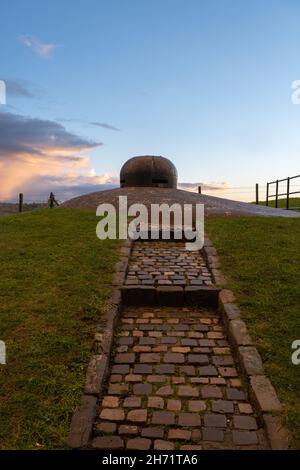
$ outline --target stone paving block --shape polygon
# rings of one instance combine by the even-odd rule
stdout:
[[[141,382],[142,380],[142,375],[138,374],[130,374],[125,376],[125,382]]]
[[[145,409],[138,409],[136,410],[132,410],[128,412],[127,416],[127,420],[131,422],[140,423],[145,423],[147,420],[147,410]]]
[[[234,413],[234,406],[232,402],[233,401],[219,400],[214,400],[212,403],[212,410],[213,412],[222,413]]]
[[[238,375],[237,370],[235,368],[231,367],[220,367],[218,368],[219,374],[223,377],[237,377]]]
[[[118,408],[119,406],[119,399],[118,397],[110,396],[104,396],[102,402],[102,407],[105,408]]]
[[[174,450],[175,448],[174,443],[172,443],[168,441],[158,439],[154,441],[154,450]]]
[[[204,426],[210,428],[226,428],[226,418],[224,415],[220,414],[205,414],[203,420],[204,418]]]
[[[257,424],[256,419],[250,416],[234,416],[233,419],[233,424],[234,428],[238,429],[251,430],[256,430],[257,428]]]
[[[142,353],[140,356],[140,363],[159,363],[160,361],[160,354],[156,353]]]
[[[213,385],[204,385],[201,389],[201,393],[203,398],[222,398],[222,392],[221,388]]]
[[[126,394],[129,390],[129,388],[128,384],[122,384],[114,383],[109,385],[108,392],[109,395],[122,395]]]
[[[140,337],[139,340],[139,345],[149,345],[151,346],[156,344],[156,340],[154,338],[150,337]]]
[[[114,359],[115,363],[124,364],[130,364],[135,363],[135,357],[136,357],[134,353],[124,353],[122,354],[116,354],[115,358]]]
[[[243,431],[233,430],[232,433],[233,439],[233,443],[237,445],[254,445],[258,443],[258,440],[257,435],[255,431]]]
[[[224,378],[220,377],[211,377],[210,379],[210,383],[216,385],[226,385],[226,380]]]
[[[158,374],[174,374],[175,372],[175,368],[174,364],[162,364],[155,366],[155,373]]]
[[[172,379],[172,383],[176,385],[180,384],[184,384],[185,383],[185,379],[184,377],[172,376],[171,381]]]
[[[163,383],[167,381],[167,376],[156,374],[158,375],[148,375],[146,378],[146,380],[150,383]]]
[[[193,364],[199,364],[204,365],[209,363],[209,359],[207,355],[203,354],[188,354],[188,358],[187,359],[188,363]]]
[[[181,364],[185,362],[185,358],[183,354],[179,353],[173,353],[169,352],[164,355],[163,360],[164,363],[170,363]]]
[[[128,364],[124,365],[114,365],[112,368],[112,373],[115,374],[128,374],[130,369]]]
[[[214,428],[202,428],[202,433],[203,439],[204,441],[219,442],[223,442],[225,437],[224,434],[223,430]]]
[[[177,341],[176,337],[171,337],[165,336],[167,337],[163,337],[161,341],[162,344],[176,344],[177,342]]]
[[[205,401],[199,400],[190,400],[188,403],[188,407],[189,411],[194,412],[200,412],[206,410],[206,405]]]
[[[175,346],[171,348],[172,352],[175,353],[180,353],[185,354],[191,351],[191,348],[189,347]]]
[[[141,436],[144,437],[159,439],[162,439],[164,436],[164,431],[162,428],[158,427],[146,427],[148,428],[143,428],[141,432]]]
[[[127,397],[124,399],[123,406],[125,408],[139,408],[141,405],[141,397],[137,397],[133,396],[135,397]]]
[[[116,422],[117,421],[124,421],[125,417],[125,414],[123,409],[121,408],[107,408],[102,410],[100,414],[100,418],[107,421],[112,421]]]
[[[151,393],[152,393],[152,386],[151,384],[143,383],[138,383],[133,385],[133,394],[136,395],[147,395]]]
[[[174,394],[173,390],[171,386],[167,385],[168,386],[163,386],[158,388],[156,391],[156,395],[165,396],[169,396]]]
[[[200,428],[196,428],[192,429],[191,437],[191,441],[194,443],[198,443],[200,442],[202,437],[201,430]]]
[[[103,449],[108,450],[106,449],[114,450],[123,449],[124,447],[124,441],[118,436],[105,436],[103,437],[96,437],[92,442],[92,448],[97,449]]]
[[[228,400],[236,400],[242,401],[246,400],[246,395],[244,391],[234,388],[226,388],[226,395]]]
[[[148,400],[147,407],[150,408],[156,408],[163,409],[164,407],[164,402],[163,398],[154,396],[150,396],[149,398],[148,396]]]
[[[170,411],[180,411],[182,406],[181,401],[179,400],[173,399],[169,399],[167,402],[167,410]]]
[[[180,340],[182,346],[196,346],[198,345],[198,341],[196,339],[192,339],[184,338]]]
[[[239,412],[242,414],[251,414],[253,413],[253,409],[251,405],[247,403],[238,403]]]
[[[198,428],[201,424],[201,420],[200,416],[194,413],[184,412],[180,412],[178,416],[178,425],[182,426],[191,427],[198,426]]]
[[[153,369],[152,365],[144,364],[135,364],[133,370],[134,374],[152,374]]]
[[[211,377],[212,376],[216,376],[218,375],[218,371],[217,371],[216,367],[210,365],[208,366],[202,366],[198,368],[199,375],[202,376],[207,376]]]
[[[152,424],[167,425],[174,425],[175,423],[175,414],[174,412],[166,411],[157,411],[153,413],[152,420],[151,419]]]
[[[97,424],[96,428],[98,432],[106,434],[111,434],[115,433],[117,429],[117,425],[116,423],[108,422],[101,422]]]
[[[223,355],[219,356],[212,356],[212,360],[215,366],[227,366],[232,365],[234,364],[234,360],[232,356],[230,355]]]
[[[117,383],[122,382],[123,378],[121,374],[112,374],[110,377],[110,383]]]
[[[179,397],[199,397],[199,392],[197,388],[195,387],[190,386],[186,385],[179,385],[178,388],[178,392],[177,392]]]
[[[150,439],[142,438],[138,438],[140,437],[137,438],[129,439],[127,442],[126,448],[132,450],[149,450],[151,446],[152,441]]]
[[[179,441],[183,440],[188,441],[191,439],[191,431],[180,429],[170,429],[168,433],[168,439],[173,440]]]
[[[131,425],[120,425],[118,431],[119,434],[122,435],[134,435],[138,434],[139,430],[137,426]]]
[[[118,339],[118,343],[121,345],[132,345],[133,343],[133,338],[131,337],[121,337]]]

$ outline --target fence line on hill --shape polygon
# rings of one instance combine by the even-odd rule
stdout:
[[[300,195],[300,191],[290,191],[296,188],[291,188],[291,182],[297,179],[300,181],[300,175],[295,176],[289,177],[283,179],[272,181],[267,183],[266,190],[266,204],[268,207],[270,199],[275,198],[275,207],[278,208],[278,202],[280,197],[286,197],[286,205],[285,210],[300,210],[300,205],[297,207],[290,207],[290,195]],[[280,183],[286,183],[286,192],[280,192]],[[275,185],[275,194],[270,194],[270,187],[274,187],[271,185]]]
[[[198,186],[198,192],[204,195],[206,195],[240,201],[269,205],[273,198],[275,198],[275,206],[277,208],[281,197],[286,197],[286,201],[285,208],[289,210],[300,210],[300,207],[291,207],[290,202],[290,196],[299,194],[300,198],[300,175],[289,177],[284,179],[272,181],[265,184],[257,184],[254,186],[238,186],[214,188],[215,187],[210,188],[205,185]],[[28,205],[47,205],[52,208],[61,204],[63,201],[72,197],[78,196],[78,194],[68,194],[55,191],[55,195],[52,191],[49,197],[45,197],[45,193],[41,195],[36,195],[35,199],[27,199],[26,194],[20,193],[14,202],[10,199],[6,201],[2,199],[0,203],[5,204],[17,204],[20,212]],[[275,193],[270,195],[270,189],[275,183]],[[286,182],[286,191],[282,192],[281,185]],[[266,198],[262,200],[259,196],[266,193]]]

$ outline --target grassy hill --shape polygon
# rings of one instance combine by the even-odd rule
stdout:
[[[84,376],[89,357],[95,323],[99,322],[102,313],[108,308],[111,278],[118,255],[117,241],[100,241],[95,234],[97,220],[94,213],[72,209],[45,209],[0,218],[0,339],[6,341],[7,355],[7,365],[0,365],[0,449],[64,448],[72,411],[78,403],[83,389]]]
[[[300,219],[293,219],[250,217],[231,218],[211,218],[206,221],[206,229],[219,253],[222,261],[222,269],[228,281],[228,285],[237,295],[237,299],[252,336],[262,356],[266,372],[274,385],[285,408],[285,419],[293,437],[293,447],[300,449],[300,401],[299,397],[300,383],[300,366],[293,365],[291,359],[292,352],[291,345],[294,340],[300,340],[300,317],[299,313],[300,297],[300,278],[299,274],[300,260],[299,240],[300,236]]]

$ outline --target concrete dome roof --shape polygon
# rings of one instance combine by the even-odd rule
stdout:
[[[173,163],[165,157],[146,155],[144,156],[137,156],[130,159],[122,166],[120,173],[120,187],[150,187],[173,188],[177,188],[177,170]]]
[[[242,202],[235,201],[186,191],[172,188],[157,188],[153,187],[139,188],[129,187],[127,188],[119,188],[108,190],[100,191],[76,197],[63,203],[60,207],[64,207],[97,210],[96,209],[99,204],[108,203],[113,204],[118,210],[119,204],[119,196],[127,196],[128,200],[128,206],[137,203],[142,203],[150,210],[152,204],[160,204],[163,202],[170,205],[174,203],[185,204],[191,204],[200,203],[204,204],[206,216],[225,215],[246,215],[269,216],[278,216],[291,218],[294,217],[300,217],[300,213]]]

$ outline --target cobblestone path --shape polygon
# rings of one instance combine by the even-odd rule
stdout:
[[[244,387],[238,372],[218,314],[214,311],[197,309],[164,307],[158,308],[125,308],[120,321],[120,327],[115,336],[115,355],[112,362],[111,371],[106,394],[101,400],[98,418],[95,425],[93,448],[118,449],[169,450],[176,449],[187,450],[210,449],[268,449],[264,432],[250,404]]]
[[[125,285],[171,285],[180,286],[193,285],[197,286],[202,285],[212,285],[211,273],[209,271],[203,258],[199,252],[195,252],[187,251],[183,242],[150,242],[145,241],[141,242],[135,242],[133,248]]]

